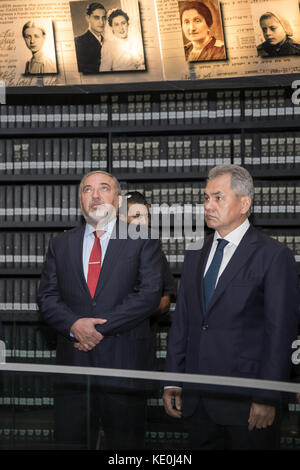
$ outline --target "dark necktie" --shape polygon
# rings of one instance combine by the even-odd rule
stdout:
[[[223,256],[223,251],[225,247],[229,242],[224,239],[220,238],[216,240],[218,241],[218,245],[215,253],[211,263],[204,278],[204,298],[206,311],[207,309],[214,292],[218,275],[222,260]]]
[[[101,269],[102,255],[101,249],[100,238],[106,231],[95,231],[94,234],[95,238],[93,247],[90,255],[87,279],[87,283],[92,299],[94,296],[97,285]]]

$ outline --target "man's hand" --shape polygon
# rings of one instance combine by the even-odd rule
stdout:
[[[95,318],[82,318],[73,323],[71,331],[75,338],[77,339],[78,343],[74,343],[74,347],[80,350],[85,352],[89,351],[95,347],[103,338],[102,334],[96,330],[95,326],[98,324],[102,324],[106,323],[107,319]]]
[[[249,416],[248,423],[248,428],[251,432],[255,427],[258,429],[264,429],[273,424],[275,417],[275,408],[272,406],[262,404],[252,403]]]
[[[181,388],[167,388],[164,390],[163,397],[164,407],[167,414],[175,418],[180,418],[182,417],[181,406],[182,401],[181,396],[182,392]]]

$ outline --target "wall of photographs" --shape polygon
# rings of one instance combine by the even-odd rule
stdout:
[[[202,200],[202,191],[208,169],[219,163],[233,163],[245,165],[254,177],[256,186],[252,223],[289,247],[300,267],[300,169],[299,92],[293,80],[284,86],[254,84],[241,87],[238,81],[231,82],[222,90],[214,80],[206,89],[200,80],[187,89],[162,89],[144,86],[144,91],[102,93],[100,88],[88,93],[25,94],[12,93],[7,96],[7,103],[0,106],[0,313],[4,327],[8,362],[55,363],[55,333],[44,324],[36,306],[36,292],[43,261],[50,238],[82,222],[77,199],[78,184],[83,174],[98,167],[113,172],[120,180],[123,192],[135,189],[144,193],[150,204],[175,203],[191,208]],[[53,444],[53,384],[50,378],[31,381],[20,375],[18,384],[9,376],[3,383],[0,396],[2,415],[0,430],[0,448],[30,446],[49,449]],[[155,394],[148,399],[149,417],[146,440],[148,448],[185,448],[187,434],[185,429],[166,420],[160,394]],[[185,249],[192,239],[184,235],[180,237],[164,237],[161,242],[178,286]],[[160,319],[156,337],[157,368],[162,369],[166,355],[168,332],[175,304],[173,299],[170,313]],[[282,448],[299,448],[299,439],[290,423],[298,417],[299,403],[288,402],[291,413],[286,415],[281,437]],[[14,430],[6,414],[14,404]],[[30,427],[24,424],[24,413],[30,420]],[[299,381],[299,372],[295,366],[294,379]]]
[[[0,0],[0,79],[6,87],[43,86],[61,86],[136,83],[243,77],[266,75],[297,74],[300,63],[300,21],[298,0],[204,0],[200,1],[184,0],[105,0],[91,7],[90,2],[81,0],[53,2],[45,0],[32,0],[25,5],[21,0]]]

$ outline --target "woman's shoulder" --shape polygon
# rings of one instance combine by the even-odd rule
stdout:
[[[44,73],[56,73],[57,71],[57,67],[55,62],[50,58],[46,56],[45,56],[43,61],[44,67]]]
[[[206,60],[214,60],[225,59],[226,55],[225,46],[223,41],[215,38],[216,37],[212,37],[211,41],[208,43],[204,51],[203,52],[205,55]]]
[[[214,47],[221,48],[225,47],[224,46],[224,42],[220,40],[216,39],[214,45]]]

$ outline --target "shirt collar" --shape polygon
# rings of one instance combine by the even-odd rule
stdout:
[[[43,51],[38,51],[40,52],[35,53],[32,57],[31,61],[34,62],[43,62],[44,60],[44,55]]]
[[[90,33],[93,34],[94,37],[98,40],[101,45],[103,44],[103,37],[100,33],[100,36],[98,36],[89,28]]]
[[[110,221],[103,227],[101,227],[101,230],[104,230],[110,237],[116,222],[116,218],[115,218]],[[95,227],[87,223],[86,224],[85,231],[85,235],[83,236],[88,236],[95,232]]]
[[[243,222],[243,223],[231,232],[224,237],[229,243],[238,246],[249,227],[250,225],[248,218]],[[214,243],[218,238],[222,238],[218,232],[216,231],[214,235]]]

